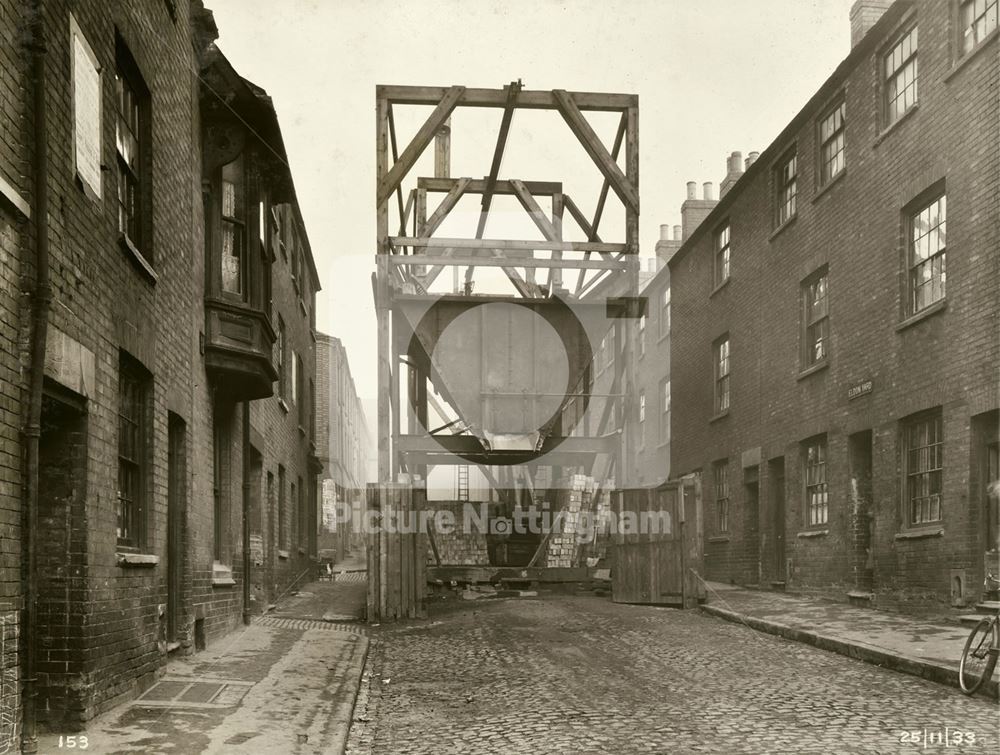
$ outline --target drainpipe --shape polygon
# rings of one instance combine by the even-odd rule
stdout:
[[[33,178],[35,233],[35,271],[32,295],[32,334],[27,418],[22,432],[26,461],[26,476],[23,487],[24,527],[22,533],[26,573],[24,601],[20,636],[24,638],[21,750],[24,754],[37,753],[37,738],[35,704],[36,689],[35,664],[38,632],[36,615],[38,587],[36,540],[38,512],[39,451],[40,423],[48,315],[51,296],[49,281],[48,208],[47,166],[46,79],[43,8],[43,0],[34,0],[31,9],[32,88],[34,132]]]
[[[242,590],[243,610],[242,617],[244,625],[250,625],[252,620],[250,605],[251,591],[250,587],[251,571],[250,530],[250,511],[251,474],[250,463],[251,452],[250,433],[250,402],[246,400],[242,404],[243,444],[242,485],[242,559],[243,575]]]

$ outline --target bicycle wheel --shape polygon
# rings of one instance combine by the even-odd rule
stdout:
[[[973,694],[992,674],[997,658],[993,642],[994,624],[992,620],[984,618],[976,626],[970,634],[965,645],[959,667],[959,680],[962,691],[969,695]]]

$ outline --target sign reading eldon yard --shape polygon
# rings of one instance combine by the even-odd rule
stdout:
[[[861,396],[871,393],[873,388],[873,383],[870,379],[856,383],[848,388],[847,396],[850,401]]]

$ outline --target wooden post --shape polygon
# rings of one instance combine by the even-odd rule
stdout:
[[[450,177],[450,151],[451,117],[449,116],[444,125],[440,128],[435,137],[435,169],[434,174],[436,178],[446,178]]]

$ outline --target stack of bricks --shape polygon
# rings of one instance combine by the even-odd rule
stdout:
[[[450,501],[435,501],[434,506],[438,509],[451,511],[454,518],[455,526],[445,533],[434,528],[434,539],[441,565],[482,566],[489,565],[486,536],[483,532],[465,532],[463,525],[465,512],[463,508],[468,502]],[[428,542],[428,563],[435,564],[433,549]]]
[[[582,512],[589,513],[593,489],[593,479],[577,473],[567,480],[568,485],[557,493],[557,503],[553,518],[560,517],[560,527],[549,537],[545,564],[549,567],[571,567],[576,565],[582,519]]]

